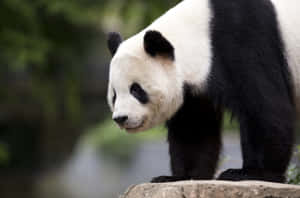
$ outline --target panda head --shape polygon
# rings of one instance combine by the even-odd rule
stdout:
[[[178,109],[182,102],[182,82],[176,64],[175,50],[172,44],[158,31],[144,31],[122,42],[121,36],[117,33],[110,33],[108,40],[108,47],[113,57],[111,61],[107,99],[113,113],[113,119],[120,127],[125,129],[129,132],[136,132],[148,129],[156,125],[161,124],[168,120]]]

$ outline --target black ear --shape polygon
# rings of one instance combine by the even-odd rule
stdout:
[[[147,31],[144,37],[144,48],[146,52],[150,55],[154,57],[157,55],[160,55],[171,59],[172,60],[176,59],[175,58],[174,53],[174,48],[170,42],[166,39],[163,36],[160,32],[156,31],[150,31],[152,30],[148,31]]]
[[[114,56],[114,55],[116,52],[118,48],[122,41],[121,35],[119,33],[115,32],[111,32],[108,34],[108,38],[107,43],[109,49],[112,56]]]

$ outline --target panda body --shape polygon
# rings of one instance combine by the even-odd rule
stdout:
[[[130,132],[142,131],[162,123],[167,123],[172,175],[154,178],[152,182],[165,182],[192,179],[211,179],[216,168],[221,144],[220,135],[223,110],[228,109],[236,117],[240,125],[243,165],[242,169],[230,169],[220,174],[219,179],[230,180],[262,180],[280,182],[286,180],[284,175],[292,153],[294,125],[296,118],[296,110],[300,100],[300,20],[296,13],[300,8],[299,0],[227,0],[184,0],[156,20],[149,26],[137,34],[122,42],[118,33],[111,34],[108,41],[109,48],[113,56],[111,60],[108,94],[108,101],[113,112],[113,118],[120,126]]]

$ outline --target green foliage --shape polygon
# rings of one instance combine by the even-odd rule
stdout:
[[[125,31],[136,31],[137,26],[144,26],[148,24],[165,10],[179,1],[178,0],[168,1],[148,1],[126,0],[128,1],[114,0],[110,1],[106,0],[90,0],[86,1],[80,0],[71,1],[65,0],[4,0],[0,2],[1,31],[0,36],[1,56],[1,61],[5,61],[9,66],[24,67],[32,64],[37,65],[46,65],[50,54],[60,57],[61,51],[65,55],[75,53],[71,48],[83,40],[80,29],[91,28],[84,33],[89,35],[89,32],[97,29],[102,21],[106,20],[113,24],[112,18],[118,18],[124,25]],[[76,57],[72,54],[72,58]]]
[[[8,150],[5,144],[4,144],[0,142],[0,166],[3,165],[5,165],[9,163],[10,157]]]
[[[288,169],[287,174],[287,183],[290,184],[300,185],[300,168],[295,164],[291,164]]]
[[[170,8],[180,2],[182,0],[167,0],[163,1],[159,0],[150,0],[152,1],[144,0],[112,0],[105,4],[106,8],[103,11],[103,19],[101,22],[105,30],[110,31],[114,31],[118,30],[126,37],[135,33],[151,23],[151,22],[162,14]]]
[[[55,0],[51,1],[45,0],[2,0],[0,4],[0,78],[10,75],[11,76],[21,73],[26,74],[26,86],[20,88],[15,86],[15,84],[21,84],[18,78],[10,84],[8,89],[0,89],[0,101],[7,106],[17,106],[21,105],[25,112],[33,108],[23,103],[24,92],[30,104],[34,104],[34,109],[40,109],[39,111],[46,120],[54,120],[59,118],[63,114],[67,122],[79,123],[81,111],[80,100],[80,75],[84,65],[88,47],[91,43],[101,35],[97,26],[102,7],[99,1],[78,1]],[[11,90],[15,90],[15,94],[11,94]]]
[[[94,26],[101,10],[100,2],[94,1],[77,1],[55,0],[51,1],[45,0],[4,0],[0,2],[0,13],[1,21],[0,25],[1,29],[0,42],[2,56],[0,61],[2,61],[11,67],[27,67],[31,65],[40,66],[46,66],[50,55],[58,56],[61,50],[66,50],[64,54],[72,53],[71,46],[77,43],[75,39],[80,37],[78,28],[83,27]]]
[[[226,111],[224,114],[223,123],[223,129],[227,131],[237,131],[239,127],[239,125],[236,119],[232,116],[230,112]]]
[[[300,185],[300,154],[300,145],[298,145],[297,148],[296,153],[295,151],[294,156],[296,161],[290,164],[290,165],[287,172],[287,183],[290,184],[295,184]]]

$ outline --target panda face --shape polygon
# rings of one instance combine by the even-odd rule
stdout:
[[[120,127],[130,132],[142,131],[164,122],[170,118],[177,110],[182,103],[182,85],[177,74],[176,63],[172,57],[167,57],[167,53],[165,52],[161,55],[157,55],[155,50],[151,52],[153,54],[148,53],[142,39],[136,36],[122,43],[118,48],[111,62],[110,67],[108,94],[107,99],[113,113],[113,118]],[[149,50],[153,50],[153,46],[148,46]]]

